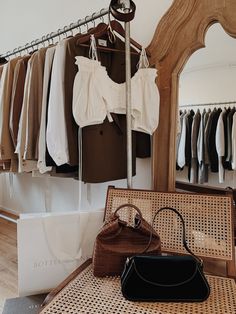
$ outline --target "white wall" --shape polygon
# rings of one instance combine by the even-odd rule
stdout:
[[[191,104],[198,104],[231,101],[236,101],[236,40],[227,35],[219,24],[214,24],[208,31],[206,35],[206,48],[200,50],[194,53],[189,60],[180,77],[179,100],[179,106]],[[231,186],[232,188],[236,188],[236,171],[226,171],[225,183],[220,184],[218,181],[218,174],[214,173],[210,173],[208,185],[224,187]],[[187,168],[182,171],[177,171],[177,180],[183,181],[187,182]],[[200,108],[201,111],[204,108],[200,106],[198,107],[192,107],[195,109]]]
[[[55,30],[78,20],[109,5],[110,1],[104,0],[89,1],[83,0],[71,0],[67,1],[59,0],[45,0],[37,1],[23,0],[19,1],[13,0],[9,0],[1,3],[1,11],[0,26],[1,32],[0,49],[0,53],[22,46],[31,41]],[[78,200],[79,186],[78,182],[72,179],[38,178],[32,178],[29,174],[13,175],[13,184],[9,184],[9,176],[2,174],[0,177],[0,205],[8,209],[20,212],[35,212],[48,210],[57,211],[63,211],[76,210],[78,207]],[[159,20],[172,3],[172,0],[161,0],[163,1],[149,0],[148,2],[141,0],[135,1],[137,7],[136,16],[131,25],[131,34],[134,39],[146,47],[151,40]],[[101,184],[85,185],[82,186],[82,208],[85,209],[89,208],[94,209],[104,207],[106,189],[109,184],[117,186],[126,186],[126,180],[119,180],[119,181]],[[146,160],[137,160],[137,174],[134,180],[134,187],[147,189],[151,187],[151,164],[150,159]],[[45,198],[47,204],[45,207]]]

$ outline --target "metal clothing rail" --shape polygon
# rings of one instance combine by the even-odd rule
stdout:
[[[102,9],[98,12],[96,12],[89,16],[87,16],[83,19],[79,19],[77,22],[73,23],[72,22],[69,26],[65,26],[61,29],[59,29],[55,32],[48,33],[47,35],[43,36],[39,39],[34,40],[24,45],[19,47],[0,55],[1,58],[6,58],[34,47],[44,43],[45,42],[49,41],[54,38],[59,37],[64,34],[75,29],[87,24],[90,22],[102,17],[108,14],[109,10],[108,8],[103,8],[105,9]]]
[[[224,105],[235,104],[236,106],[236,99],[235,101],[221,102],[204,103],[194,104],[182,105],[178,107],[180,108],[190,107],[203,106],[213,106]]]

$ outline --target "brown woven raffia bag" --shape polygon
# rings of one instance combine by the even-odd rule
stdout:
[[[96,238],[93,257],[93,271],[94,275],[100,277],[121,275],[127,258],[138,254],[153,255],[157,255],[161,254],[161,242],[159,236],[152,227],[142,216],[142,213],[137,206],[130,204],[125,204],[118,207],[104,226]],[[135,217],[135,221],[134,226],[129,226],[126,222],[121,220],[117,214],[118,211],[126,207],[130,207],[136,210],[137,214]],[[151,233],[153,237],[149,237]]]

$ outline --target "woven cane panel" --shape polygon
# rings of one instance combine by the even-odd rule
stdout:
[[[232,204],[232,200],[229,196],[224,196],[200,194],[176,193],[170,193],[150,191],[133,190],[109,188],[106,209],[106,221],[110,215],[120,204],[131,203],[139,207],[142,212],[144,218],[149,222],[151,222],[156,210],[162,207],[168,206],[176,208],[183,216],[185,221],[186,227],[187,240],[190,247],[195,254],[204,257],[211,257],[224,260],[232,260],[232,248],[233,244],[232,227],[232,213],[231,208]],[[163,211],[157,217],[154,225],[155,229],[159,234],[161,238],[163,251],[181,253],[186,253],[182,244],[182,227],[178,216],[170,211]],[[119,214],[121,218],[132,224],[133,218],[135,212],[130,208],[126,208],[125,211],[121,210]]]
[[[219,314],[231,314],[236,313],[236,285],[234,280],[230,279],[212,276],[207,276],[211,289],[211,294],[207,301],[200,303],[152,303],[142,302],[138,303],[125,300],[121,294],[120,285],[120,280],[118,277],[98,278],[94,277],[92,273],[92,266],[90,265],[62,290],[53,300],[41,313],[48,314],[86,314],[171,314]]]

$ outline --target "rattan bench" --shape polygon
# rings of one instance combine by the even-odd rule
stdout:
[[[78,270],[57,289],[53,299],[41,312],[45,314],[79,313],[100,314],[165,314],[169,313],[184,314],[231,314],[236,313],[236,285],[234,279],[209,275],[207,277],[212,290],[208,301],[200,303],[137,303],[126,301],[121,295],[119,278],[111,277],[101,279],[93,276],[90,261]],[[223,196],[177,193],[167,193],[151,191],[119,189],[109,187],[107,197],[105,219],[121,204],[130,203],[134,204],[140,208],[146,220],[151,221],[154,214],[157,209],[164,206],[176,207],[182,214],[186,223],[187,238],[189,245],[194,252],[205,259],[226,261],[227,265],[228,275],[235,278],[235,261],[233,239],[232,199],[227,196]],[[155,223],[154,227],[160,235],[162,240],[162,248],[165,252],[181,254],[186,253],[182,247],[181,234],[181,225],[177,217],[170,212],[162,212]],[[134,214],[128,207],[121,218],[131,222]]]

